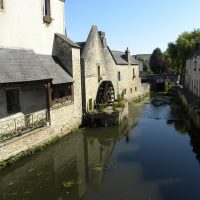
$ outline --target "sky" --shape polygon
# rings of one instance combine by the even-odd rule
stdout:
[[[185,31],[191,31],[200,28],[200,0],[65,0],[65,19],[67,34],[69,38],[76,42],[86,41],[88,35],[92,25],[96,25],[99,31],[103,31],[106,33],[107,43],[112,50],[117,50],[124,51],[128,47],[132,54],[141,54],[152,53],[153,50],[158,47],[163,51],[165,51],[169,42],[175,42],[178,36]]]

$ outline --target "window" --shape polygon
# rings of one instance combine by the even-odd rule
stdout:
[[[0,9],[4,9],[4,4],[3,0],[0,0]]]
[[[44,16],[51,16],[50,9],[50,0],[44,0]]]
[[[52,93],[52,98],[53,100],[60,99],[65,99],[70,100],[72,99],[72,95],[73,85],[69,84],[71,85],[59,85],[54,87]]]
[[[119,71],[118,74],[118,81],[121,81],[121,75]]]
[[[135,69],[133,67],[133,80],[135,77]]]
[[[99,64],[97,67],[98,81],[99,83],[103,78],[101,76],[101,70]]]
[[[137,87],[135,87],[135,91],[137,91]]]
[[[132,93],[132,88],[130,88],[130,93]]]
[[[43,10],[43,21],[48,24],[50,24],[52,22],[51,13],[51,7],[50,0],[42,0],[44,1]]]
[[[98,73],[98,77],[102,76],[101,75],[100,66],[98,66],[97,73]]]
[[[123,90],[124,95],[126,95],[126,89]]]
[[[10,114],[16,113],[20,111],[19,100],[19,94],[18,89],[12,89],[10,90],[6,90],[6,94],[7,108],[7,112]]]

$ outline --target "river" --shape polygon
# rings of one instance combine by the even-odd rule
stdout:
[[[200,166],[199,162],[200,148],[200,133],[198,136],[198,131],[190,130],[190,124],[181,108],[164,96],[165,104],[154,99],[145,99],[141,102],[131,103],[129,107],[129,117],[118,127],[97,128],[93,129],[87,128],[66,136],[43,151],[38,153],[31,157],[19,161],[14,165],[0,171],[0,199],[5,200],[105,200],[200,200]]]

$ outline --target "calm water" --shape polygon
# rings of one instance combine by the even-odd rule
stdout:
[[[17,162],[17,164],[6,169],[0,172],[0,200],[6,200],[97,200],[190,200],[200,200],[200,167],[199,163],[200,141],[200,137],[197,132],[186,131],[189,124],[182,116],[182,109],[175,113],[173,109],[168,105],[153,105],[148,99],[140,103],[130,105],[130,116],[120,127],[116,127],[89,129],[84,130],[80,133],[69,135],[47,149],[30,158]]]

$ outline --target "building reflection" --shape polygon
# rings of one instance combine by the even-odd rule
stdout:
[[[109,166],[110,159],[116,142],[123,137],[128,140],[130,128],[129,127],[129,121],[125,120],[120,126],[94,129],[87,129],[86,133],[68,135],[64,138],[44,151],[37,154],[31,157],[18,162],[14,165],[2,171],[0,175],[0,200],[9,200],[13,199],[18,200],[45,200],[43,199],[54,200],[56,199],[61,200],[67,199],[74,200],[78,200],[83,198],[86,193],[86,183],[94,191],[100,191],[102,187],[105,172]]]
[[[7,169],[0,176],[0,200],[9,200],[13,199],[18,200],[36,200],[44,200],[45,199],[52,200],[59,199],[57,200],[68,199],[77,200],[82,198],[86,192],[85,179],[84,157],[83,146],[83,136],[79,134],[69,136],[46,150],[22,162],[17,163],[17,165]],[[64,187],[64,183],[69,183],[69,182],[73,183],[71,187]]]
[[[200,163],[200,135],[198,130],[190,130],[189,133],[190,139],[190,143],[192,147],[192,149],[196,156],[196,158]]]
[[[88,186],[94,191],[100,191],[102,188],[105,171],[109,168],[110,163],[110,159],[115,145],[117,141],[124,137],[126,138],[129,134],[128,120],[124,120],[122,124],[120,126],[116,127],[112,127],[93,129],[87,130],[87,136],[86,134],[84,139],[85,155],[85,166],[87,178],[86,178]]]

